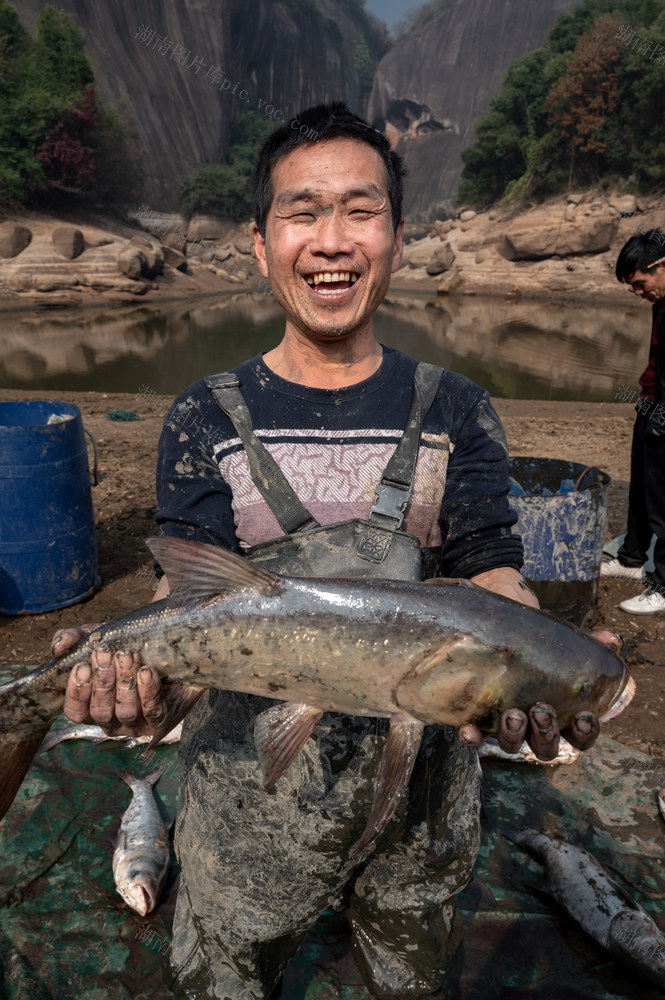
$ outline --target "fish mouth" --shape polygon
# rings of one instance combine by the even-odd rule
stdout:
[[[627,706],[632,700],[636,691],[636,682],[626,669],[625,674],[625,682],[615,695],[608,709],[600,718],[601,723],[607,722],[617,717]]]

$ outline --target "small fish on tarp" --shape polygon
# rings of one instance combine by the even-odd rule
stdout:
[[[534,856],[545,866],[549,890],[556,901],[583,930],[615,959],[660,989],[665,991],[665,936],[650,915],[611,878],[597,859],[586,850],[530,829],[518,831],[502,823],[499,827],[504,835]]]
[[[495,738],[487,737],[478,750],[479,757],[503,760],[509,762],[542,765],[554,765],[574,763],[580,757],[580,752],[561,736],[559,750],[556,757],[545,761],[536,756],[525,741],[516,753],[508,753],[502,750]]]
[[[296,757],[326,711],[390,718],[374,802],[353,856],[367,848],[385,828],[407,790],[425,725],[476,725],[485,732],[497,732],[503,711],[514,707],[526,711],[546,693],[564,730],[578,711],[592,711],[603,721],[617,716],[631,699],[636,687],[620,657],[577,627],[462,580],[444,580],[434,584],[388,580],[301,578],[276,575],[229,551],[192,541],[161,536],[147,542],[169,580],[173,595],[99,627],[66,655],[0,687],[0,818],[8,810],[50,725],[62,711],[69,671],[88,661],[96,646],[135,650],[143,662],[160,671],[169,690],[169,707],[155,740],[183,719],[205,688],[238,691],[280,700],[256,718],[255,741],[265,789],[270,789]]]
[[[665,820],[665,789],[661,789],[657,794],[657,802],[660,813],[663,819]]]
[[[91,724],[77,723],[50,730],[46,735],[37,752],[42,753],[47,752],[63,742],[71,740],[83,740],[94,743],[109,741],[123,742],[126,747],[130,749],[152,743],[153,738],[150,734],[133,737],[126,735],[109,735],[99,726]],[[181,722],[159,740],[159,745],[172,744],[181,740],[182,724]]]
[[[169,826],[162,817],[153,794],[153,787],[164,772],[165,765],[142,777],[119,770],[119,775],[132,789],[132,801],[122,817],[113,858],[113,872],[116,889],[125,902],[142,916],[154,910],[165,881],[169,865]]]

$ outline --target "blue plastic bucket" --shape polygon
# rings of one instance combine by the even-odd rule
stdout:
[[[542,607],[563,618],[582,625],[596,602],[599,571],[603,551],[610,477],[600,469],[570,462],[545,458],[516,457],[510,459],[510,473],[514,482],[509,500],[519,519],[514,530],[522,536],[525,561],[522,573],[534,588]]]
[[[70,605],[90,595],[98,584],[96,535],[85,437],[79,408],[73,404],[51,401],[0,402],[0,613],[7,615],[42,612]]]

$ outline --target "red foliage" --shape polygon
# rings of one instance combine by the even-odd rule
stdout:
[[[84,144],[83,139],[103,124],[103,119],[96,109],[95,87],[91,85],[83,90],[80,96],[57,124],[48,132],[44,141],[37,153],[37,157],[44,166],[47,177],[52,184],[80,190],[91,185],[95,177],[95,150],[90,146]]]

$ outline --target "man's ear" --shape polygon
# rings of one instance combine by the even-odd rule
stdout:
[[[256,257],[261,275],[266,279],[269,277],[265,250],[266,250],[264,238],[261,235],[255,223],[252,230],[254,239],[254,253]]]
[[[391,273],[395,273],[401,266],[402,262],[403,244],[404,220],[402,219],[398,225],[395,235],[395,250],[394,252]]]

